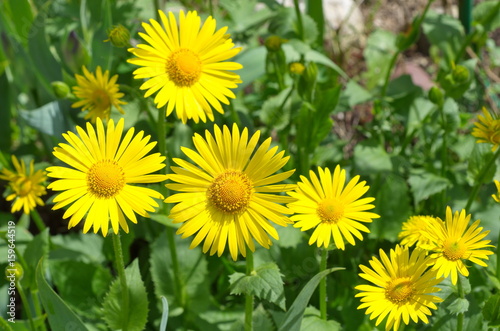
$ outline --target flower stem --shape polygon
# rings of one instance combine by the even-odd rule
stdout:
[[[122,330],[127,331],[129,312],[129,295],[125,271],[122,247],[120,238],[120,234],[112,234],[113,245],[115,256],[116,268],[119,278],[121,287],[122,297]]]
[[[462,331],[463,328],[464,316],[463,312],[462,312],[457,315],[457,331]],[[463,299],[464,297],[464,291],[460,277],[460,275],[457,280],[457,286],[458,294],[459,298]]]
[[[304,40],[304,31],[302,17],[302,13],[301,13],[298,0],[294,0],[294,5],[297,18],[298,33],[299,37],[300,40]]]
[[[16,280],[16,284],[17,290],[20,296],[29,321],[30,326],[32,330],[36,330],[39,328],[35,328],[35,323],[34,325],[33,317],[29,302],[23,288],[22,287],[20,282]]]
[[[399,55],[402,52],[398,49],[394,54],[390,61],[386,74],[383,87],[382,88],[380,95],[380,99],[382,102],[385,97],[392,72],[397,60]]]
[[[320,303],[319,301],[320,309],[320,318],[326,321],[327,319],[327,298],[326,277],[324,277],[320,280],[319,289],[319,297]],[[328,254],[328,250],[326,248],[322,248],[324,249],[321,249],[321,253],[320,272],[326,270]]]
[[[497,269],[496,273],[497,279],[499,279],[500,281],[500,247],[497,243],[497,253],[496,251],[497,259]],[[498,237],[499,239],[500,237],[500,231]]]
[[[37,210],[35,208],[31,210],[31,217],[40,232],[43,232],[46,228],[46,227]]]
[[[253,309],[254,299],[253,294],[246,293],[245,298],[245,328],[244,326],[245,331],[252,331],[252,321]],[[247,247],[246,252],[246,276],[250,276],[254,270],[253,256],[253,252]]]
[[[478,177],[475,185],[470,195],[464,210],[468,211],[469,209],[476,197],[480,187],[488,171],[500,154],[500,148],[499,148],[489,161],[483,168],[480,173]]]

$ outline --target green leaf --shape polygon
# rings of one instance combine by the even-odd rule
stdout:
[[[60,101],[53,101],[39,108],[32,110],[19,110],[19,116],[23,119],[32,127],[46,134],[57,137],[69,130],[69,125],[66,119],[65,110],[68,108],[64,105],[68,102]]]
[[[340,324],[338,322],[331,320],[326,321],[315,315],[310,316],[304,316],[300,329],[302,331],[337,331],[342,329]]]
[[[251,294],[275,304],[284,310],[286,309],[285,298],[282,277],[278,266],[274,263],[266,263],[255,269],[255,274],[250,275],[248,276],[242,273],[234,273],[228,277],[231,287],[231,294]]]
[[[169,307],[167,299],[163,296],[161,298],[163,310],[162,308],[162,315],[160,327],[160,331],[165,331],[167,326],[169,311]]]
[[[434,174],[421,169],[415,169],[417,170],[412,170],[408,180],[416,205],[417,204],[432,195],[441,192],[447,188],[451,187],[451,183],[448,179]]]
[[[481,24],[487,31],[492,31],[500,27],[500,3],[496,0],[491,0],[489,1],[485,1],[478,3],[474,6],[472,14],[473,14],[473,20],[477,23]]]
[[[269,314],[260,303],[253,311],[252,316],[252,330],[274,330],[275,328],[274,323]],[[231,325],[230,331],[239,331],[245,329],[245,325],[243,316],[236,321],[233,325]]]
[[[432,110],[435,110],[435,105],[427,99],[423,98],[416,98],[411,105],[410,108],[407,120],[405,127],[407,136],[411,134],[416,130],[421,128],[425,125],[425,121],[427,117],[431,114]]]
[[[371,175],[375,173],[388,172],[392,171],[392,164],[391,159],[388,153],[379,145],[373,142],[368,141],[364,141],[358,144],[357,144],[354,150],[354,163],[356,170],[359,175]]]
[[[86,327],[79,318],[68,306],[55,292],[46,281],[43,274],[43,257],[38,264],[36,271],[36,281],[38,286],[41,302],[47,315],[51,329],[54,330],[66,330],[70,329],[76,331],[87,331]]]
[[[317,24],[313,18],[306,14],[302,14],[303,34],[304,39],[303,41],[310,45],[314,44],[316,41],[318,37],[319,33]]]
[[[299,331],[305,309],[308,304],[310,299],[321,279],[331,273],[340,270],[344,270],[344,268],[332,268],[320,272],[313,277],[308,282],[301,291],[286,314],[279,327],[278,326],[278,331]]]
[[[292,98],[288,98],[292,87],[288,87],[280,92],[278,95],[270,97],[265,101],[260,112],[259,112],[262,122],[273,128],[277,130],[281,130],[287,126],[290,120],[289,102],[290,103]]]
[[[33,22],[33,15],[30,4],[28,0],[8,0],[5,4],[8,8],[7,13],[10,14],[10,20],[14,25],[18,39],[19,38],[25,45],[31,36],[30,33],[30,28]]]
[[[491,327],[500,327],[500,294],[497,293],[497,294],[490,296],[488,300],[486,302],[483,308],[482,313],[485,320],[488,321],[488,326]]]
[[[35,271],[41,258],[45,257],[49,251],[49,232],[48,228],[42,232],[35,236],[32,241],[28,243],[24,252],[24,260],[26,261],[25,272],[24,277],[21,282],[22,282],[23,286],[31,288],[35,285]]]
[[[369,101],[372,97],[371,93],[353,80],[349,80],[345,88],[342,92],[340,99],[339,105],[342,111],[346,111],[350,110],[354,106]]]
[[[366,86],[370,89],[382,83],[389,66],[391,58],[397,50],[396,43],[396,35],[391,32],[383,30],[376,30],[369,35],[364,53],[364,57],[366,60],[367,69],[366,74],[366,80],[367,78]]]
[[[468,174],[471,179],[475,184],[479,179],[479,177],[485,167],[493,157],[491,150],[490,144],[480,143],[476,143],[468,159]],[[490,183],[493,179],[496,172],[496,163],[493,163],[489,168],[481,183],[481,184]]]
[[[456,315],[460,313],[463,313],[467,311],[469,307],[469,302],[467,299],[463,298],[457,298],[448,306],[448,310],[452,313]]]
[[[234,61],[241,64],[243,68],[237,71],[237,73],[242,81],[235,90],[236,91],[242,90],[257,79],[263,76],[266,71],[265,67],[267,51],[264,46],[259,46],[261,47],[251,48],[242,52],[236,57],[235,57]]]
[[[103,309],[104,320],[111,329],[123,329],[125,325],[128,331],[144,330],[146,324],[148,315],[148,302],[146,289],[141,277],[137,258],[126,268],[125,273],[128,288],[129,306],[124,309],[122,301],[122,290],[119,278],[116,278],[112,283],[109,291],[104,300]]]
[[[68,260],[79,261],[87,263],[105,263],[106,259],[103,253],[104,238],[99,234],[89,233],[85,234],[79,233],[67,233],[69,234],[51,236],[51,241],[52,245],[50,253],[51,260]]]
[[[12,140],[11,137],[12,130],[10,125],[11,111],[11,107],[10,86],[6,74],[4,74],[0,63],[0,91],[2,91],[3,96],[0,105],[0,114],[2,114],[2,119],[0,122],[0,132],[2,132],[2,139],[0,139],[0,150],[6,152],[10,152]]]

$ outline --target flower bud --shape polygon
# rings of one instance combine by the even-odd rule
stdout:
[[[113,26],[113,28],[109,30],[108,31],[108,39],[103,41],[106,41],[104,42],[110,41],[114,46],[119,48],[126,47],[130,45],[130,33],[127,28],[126,29],[123,25],[119,24],[120,25]]]
[[[266,49],[270,52],[276,52],[280,50],[281,50],[281,46],[286,40],[276,35],[272,35],[267,38],[266,39],[264,44],[265,44]]]
[[[303,74],[306,68],[305,67],[302,63],[298,62],[293,62],[289,64],[289,70],[292,74],[301,75]]]
[[[469,75],[470,77],[469,71],[466,67],[461,65],[457,65],[453,70],[452,72],[452,76],[455,82],[459,84],[467,82],[469,79]]]
[[[55,81],[51,83],[51,84],[53,91],[57,98],[63,99],[67,97],[70,93],[70,89],[68,85],[65,83],[61,81]]]
[[[15,261],[13,266],[8,265],[5,270],[5,276],[7,281],[9,282],[13,281],[16,283],[22,279],[24,275],[24,271],[23,268],[20,263],[16,262]]]
[[[429,90],[428,94],[429,100],[435,104],[440,106],[443,105],[444,101],[444,97],[443,93],[439,87],[435,86],[434,86]]]

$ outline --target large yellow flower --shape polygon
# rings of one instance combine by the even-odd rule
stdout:
[[[473,128],[472,135],[477,138],[478,138],[477,143],[492,143],[492,150],[494,153],[500,144],[500,119],[496,115],[492,115],[484,106],[482,109],[484,116],[478,115],[479,122],[475,122],[475,128]]]
[[[125,95],[119,92],[119,87],[116,83],[119,75],[115,75],[109,78],[109,72],[107,69],[103,74],[100,66],[98,66],[95,75],[91,73],[84,67],[82,67],[84,76],[79,75],[75,75],[78,85],[73,87],[73,92],[80,100],[72,104],[72,108],[77,108],[82,107],[82,111],[88,110],[88,113],[84,117],[84,119],[90,119],[95,124],[96,118],[100,118],[105,121],[109,119],[111,111],[111,107],[114,106],[120,113],[124,114],[124,112],[120,105],[127,103],[119,99]]]
[[[435,304],[444,300],[432,294],[441,290],[435,286],[441,282],[442,278],[436,278],[436,272],[428,268],[430,259],[424,250],[417,248],[410,255],[409,248],[397,245],[395,250],[391,249],[388,257],[384,251],[380,250],[380,260],[374,257],[369,261],[371,268],[362,265],[358,266],[364,272],[358,275],[375,285],[359,285],[354,288],[362,292],[354,295],[361,298],[361,304],[358,309],[367,308],[366,314],[370,314],[370,320],[378,317],[376,321],[377,326],[387,317],[385,330],[393,329],[395,331],[399,329],[401,319],[407,326],[412,319],[416,324],[420,319],[425,323],[429,322],[427,316],[432,314],[429,308],[438,309]]]
[[[469,261],[484,267],[488,266],[482,259],[488,260],[488,256],[494,253],[483,248],[495,247],[489,244],[491,240],[481,240],[487,236],[490,231],[482,231],[483,227],[479,227],[480,221],[476,220],[469,228],[468,226],[471,216],[467,215],[464,209],[459,213],[457,210],[453,215],[451,208],[447,206],[446,213],[446,221],[442,222],[438,217],[438,222],[430,223],[427,234],[433,246],[431,256],[434,260],[434,264],[433,269],[437,270],[438,277],[442,276],[447,277],[451,274],[451,280],[453,284],[457,284],[458,272],[466,277],[470,274],[464,262]]]
[[[15,172],[9,170],[5,168],[1,170],[0,178],[8,181],[12,193],[7,196],[6,200],[10,201],[14,200],[11,209],[12,214],[22,209],[25,214],[29,214],[37,205],[43,206],[45,204],[39,197],[47,193],[43,183],[46,179],[45,172],[41,170],[34,171],[34,163],[33,159],[30,163],[29,173],[27,170],[24,160],[19,161],[15,155],[12,155],[12,162],[15,168]]]
[[[425,234],[428,231],[429,223],[439,222],[435,217],[418,215],[419,216],[411,216],[407,221],[402,224],[402,230],[397,237],[400,239],[400,244],[404,246],[412,246],[416,243],[418,247],[425,249],[431,249],[431,242]]]
[[[494,181],[496,188],[497,192],[496,193],[492,195],[493,199],[497,202],[500,203],[500,181],[496,180],[494,180]]]
[[[371,223],[373,218],[379,218],[379,215],[366,211],[375,208],[371,203],[375,199],[371,197],[360,199],[369,189],[365,181],[358,183],[360,177],[356,176],[344,187],[346,180],[346,171],[337,166],[334,171],[333,176],[328,168],[324,169],[318,167],[319,179],[314,172],[310,171],[310,181],[303,175],[295,191],[287,193],[298,200],[287,205],[295,214],[290,218],[296,222],[293,226],[305,231],[315,227],[314,231],[309,240],[309,246],[316,242],[318,247],[323,246],[327,249],[332,236],[337,248],[345,250],[344,240],[355,246],[354,236],[363,241],[363,237],[360,231],[370,233],[369,229],[360,222]]]
[[[155,146],[157,142],[149,142],[150,136],[144,137],[143,130],[134,136],[134,128],[130,128],[121,140],[125,120],[120,119],[115,128],[114,120],[109,120],[105,129],[100,117],[97,121],[97,133],[93,126],[87,122],[87,132],[77,126],[76,129],[79,136],[69,131],[62,135],[68,143],[60,143],[59,147],[55,147],[53,155],[71,167],[54,166],[47,168],[48,176],[59,179],[52,183],[47,187],[55,191],[64,191],[54,198],[54,210],[72,204],[63,215],[64,219],[70,217],[68,228],[74,227],[86,216],[83,230],[85,234],[92,226],[96,234],[101,229],[103,235],[107,236],[110,220],[114,234],[118,233],[119,225],[125,232],[129,231],[126,218],[137,224],[136,213],[147,218],[149,212],[153,212],[158,205],[152,198],[163,199],[162,195],[151,189],[130,184],[161,182],[166,179],[166,175],[150,174],[165,167],[164,161],[165,157],[157,153],[146,156]]]
[[[274,174],[286,164],[289,158],[284,156],[284,151],[277,153],[277,147],[269,149],[271,142],[270,137],[254,152],[260,136],[259,130],[249,139],[246,127],[241,133],[235,123],[231,132],[226,125],[222,130],[215,124],[214,129],[215,138],[206,130],[205,138],[197,134],[192,138],[197,151],[186,148],[181,149],[196,165],[177,158],[172,160],[180,167],[172,167],[173,173],[169,177],[174,183],[166,184],[168,188],[182,192],[168,197],[164,202],[177,203],[172,209],[169,217],[176,223],[185,223],[176,231],[185,238],[196,234],[190,248],[197,247],[204,239],[203,250],[204,254],[210,249],[211,256],[217,252],[219,257],[224,252],[227,242],[232,257],[235,261],[239,252],[246,257],[246,246],[254,251],[253,237],[263,247],[268,248],[271,244],[270,236],[278,240],[278,234],[271,222],[285,227],[291,222],[285,214],[290,214],[290,210],[281,204],[293,201],[290,197],[276,194],[291,189],[294,185],[276,184],[288,178],[295,170]]]
[[[140,88],[146,90],[145,98],[157,92],[154,102],[159,109],[167,104],[166,116],[170,115],[175,107],[177,116],[185,123],[189,119],[206,122],[206,116],[213,122],[214,118],[212,108],[223,114],[221,103],[229,104],[228,98],[235,98],[234,94],[230,89],[237,87],[237,83],[241,83],[240,76],[228,70],[235,70],[243,68],[240,64],[233,62],[224,62],[239,53],[242,48],[234,48],[234,44],[227,33],[227,26],[216,31],[216,20],[209,16],[200,29],[201,21],[196,11],[189,11],[186,16],[182,10],[179,15],[179,27],[173,13],[169,12],[168,17],[160,10],[159,13],[163,27],[156,20],[150,19],[150,24],[144,23],[142,25],[146,33],[139,34],[148,44],[140,44],[135,48],[128,49],[137,57],[127,61],[131,63],[142,67],[134,71],[135,79],[148,79]]]

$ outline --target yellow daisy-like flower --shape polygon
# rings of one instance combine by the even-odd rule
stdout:
[[[497,193],[493,194],[492,196],[494,200],[498,203],[500,203],[500,182],[498,180],[494,180],[495,186],[496,184]]]
[[[235,123],[231,132],[226,125],[222,130],[215,124],[213,136],[206,130],[205,139],[198,133],[192,138],[197,151],[186,148],[181,149],[196,165],[181,159],[172,159],[179,167],[172,167],[173,173],[168,178],[175,182],[165,185],[170,189],[182,192],[168,197],[164,202],[177,203],[172,209],[169,217],[176,223],[185,223],[176,231],[185,238],[196,234],[191,244],[191,248],[197,247],[204,239],[203,250],[205,254],[210,248],[210,256],[217,252],[219,257],[225,250],[227,242],[232,259],[236,260],[239,252],[246,257],[246,245],[251,251],[255,250],[252,238],[265,248],[269,248],[272,243],[268,235],[278,240],[278,234],[271,222],[284,226],[292,222],[285,214],[291,214],[290,210],[281,204],[293,201],[290,197],[274,194],[284,192],[294,187],[293,185],[275,184],[288,178],[295,170],[274,174],[286,164],[289,158],[284,156],[284,150],[276,154],[278,147],[270,148],[272,138],[268,138],[254,153],[260,134],[259,130],[249,139],[246,127],[241,133]]]
[[[196,11],[189,11],[186,16],[182,10],[179,15],[179,26],[173,13],[169,12],[168,17],[161,10],[159,13],[163,27],[155,20],[150,19],[150,24],[144,23],[142,25],[146,33],[139,34],[148,44],[140,44],[135,48],[128,49],[137,57],[127,61],[140,67],[134,73],[136,79],[148,79],[140,88],[146,91],[145,98],[157,92],[154,102],[159,109],[167,104],[166,116],[170,115],[175,107],[177,116],[185,123],[189,119],[193,119],[197,124],[200,118],[205,123],[207,116],[212,122],[214,119],[212,108],[223,114],[221,103],[229,104],[228,98],[235,98],[234,93],[229,89],[236,88],[241,81],[239,75],[228,70],[242,69],[242,65],[234,62],[222,62],[231,58],[240,52],[241,48],[234,48],[234,44],[227,33],[227,26],[216,31],[216,20],[209,16],[201,27],[201,20]]]
[[[478,138],[477,143],[489,143],[493,144],[492,151],[495,152],[498,147],[500,143],[500,120],[497,116],[493,115],[484,107],[482,109],[484,116],[479,115],[478,117],[479,121],[475,123],[476,128],[473,128],[472,135],[477,138]]]
[[[484,267],[488,266],[482,259],[488,260],[488,255],[495,253],[484,248],[495,246],[489,245],[490,240],[481,240],[487,236],[490,231],[483,231],[483,227],[479,227],[480,221],[476,220],[469,228],[468,226],[471,216],[467,215],[464,209],[459,213],[457,210],[453,215],[451,208],[447,206],[446,213],[446,221],[442,222],[438,217],[439,222],[429,223],[429,230],[427,234],[433,246],[431,256],[434,260],[434,264],[433,269],[437,270],[438,277],[442,276],[447,277],[451,274],[451,280],[453,284],[457,284],[458,272],[467,278],[469,274],[467,267],[463,261],[470,261]]]
[[[119,100],[125,95],[119,91],[119,86],[116,82],[118,78],[118,74],[109,78],[109,72],[107,69],[103,74],[100,66],[98,66],[96,70],[96,74],[91,73],[84,67],[82,67],[84,76],[76,74],[75,76],[78,85],[73,87],[73,92],[80,100],[72,104],[72,108],[77,108],[82,107],[82,111],[88,110],[88,113],[84,117],[84,119],[90,119],[92,123],[95,123],[96,119],[99,118],[106,121],[110,118],[111,108],[113,105],[122,115],[124,112],[120,105],[126,104],[126,102]]]
[[[9,182],[9,186],[12,192],[6,198],[7,201],[13,201],[11,209],[12,214],[22,209],[25,214],[29,214],[37,205],[43,206],[45,204],[40,197],[41,196],[47,193],[43,183],[46,179],[45,172],[41,170],[34,171],[34,160],[30,162],[29,172],[27,172],[26,166],[24,160],[19,161],[15,155],[12,155],[12,162],[15,168],[15,172],[9,170],[5,168],[1,170],[0,178]]]
[[[54,166],[47,168],[48,176],[59,179],[52,183],[47,187],[55,191],[64,191],[54,198],[54,210],[72,204],[63,215],[64,219],[70,217],[68,228],[74,227],[86,216],[83,232],[87,233],[92,226],[96,234],[101,229],[103,236],[107,235],[110,221],[114,233],[117,234],[120,226],[127,234],[129,230],[126,218],[137,224],[136,213],[145,217],[149,217],[148,212],[153,212],[158,205],[152,198],[163,199],[162,195],[154,190],[129,184],[161,182],[166,179],[166,175],[150,174],[165,167],[164,161],[165,157],[157,153],[146,156],[155,146],[157,142],[149,142],[150,136],[144,137],[143,130],[136,134],[134,128],[130,128],[122,139],[124,120],[120,119],[115,127],[114,120],[109,120],[105,129],[100,118],[97,118],[96,125],[97,132],[91,124],[87,122],[87,132],[77,126],[76,129],[79,136],[70,131],[62,135],[68,143],[60,143],[59,147],[55,147],[53,155],[71,167]]]
[[[438,309],[435,304],[444,300],[432,294],[441,290],[435,286],[441,282],[442,278],[436,278],[436,272],[428,268],[430,259],[424,250],[417,248],[410,253],[408,248],[397,245],[395,250],[391,249],[388,257],[384,251],[380,250],[380,260],[374,257],[369,261],[371,268],[362,265],[358,266],[363,272],[358,275],[375,285],[359,285],[354,288],[360,291],[355,297],[361,297],[361,304],[358,309],[367,308],[366,314],[370,314],[370,320],[378,317],[376,321],[377,327],[387,315],[385,330],[393,329],[395,331],[400,327],[401,319],[407,326],[411,319],[416,323],[420,320],[427,324],[429,322],[427,316],[432,314],[430,309]]]
[[[344,238],[350,244],[355,245],[354,236],[363,241],[363,237],[360,231],[370,233],[369,229],[360,222],[369,223],[375,218],[379,218],[380,216],[367,210],[373,209],[375,205],[369,204],[376,199],[369,197],[360,199],[369,189],[365,181],[358,182],[360,177],[356,176],[344,187],[346,180],[346,171],[337,166],[334,171],[333,176],[328,168],[324,169],[318,167],[319,179],[314,172],[310,170],[310,181],[303,175],[294,192],[287,192],[292,197],[297,199],[287,206],[296,214],[290,218],[295,222],[294,227],[301,228],[301,232],[316,227],[309,240],[309,246],[316,242],[318,247],[323,246],[328,248],[332,236],[337,248],[345,250]]]
[[[425,234],[428,231],[429,223],[439,222],[435,217],[429,216],[411,216],[407,221],[403,223],[402,227],[402,231],[399,233],[398,238],[402,246],[412,246],[417,243],[417,247],[419,247],[427,250],[431,249],[431,242]]]

